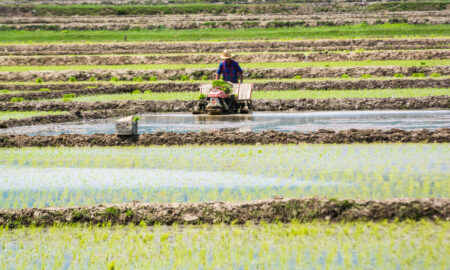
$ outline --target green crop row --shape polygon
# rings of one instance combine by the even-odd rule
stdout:
[[[51,115],[62,114],[67,113],[68,112],[56,111],[0,111],[0,120],[16,119],[27,118],[35,116]]]
[[[437,96],[450,95],[450,91],[448,89],[440,88],[414,88],[410,89],[384,89],[362,90],[294,90],[272,91],[255,91],[252,95],[252,99],[287,99],[310,98],[320,99],[331,98],[378,98],[401,97],[414,97]],[[92,95],[80,96],[75,97],[70,101],[87,102],[109,101],[124,100],[195,100],[199,97],[198,92],[163,92],[141,91],[141,93],[113,94]],[[61,101],[64,99],[54,99]]]
[[[40,31],[8,30],[0,31],[0,42],[4,43],[25,42],[92,42],[123,41],[126,35],[128,41],[192,41],[199,40],[214,41],[270,39],[290,40],[295,39],[363,38],[378,37],[417,37],[450,36],[450,30],[447,24],[435,25],[382,24],[377,25],[357,24],[359,25],[341,26],[274,28],[226,29],[201,29],[175,30],[167,29],[116,31],[110,30],[88,31],[70,30],[56,31],[44,30]]]
[[[450,65],[450,60],[446,59],[440,59],[436,60],[376,60],[354,61],[343,61],[311,62],[272,62],[250,63],[240,63],[242,68],[292,68],[315,67],[338,67],[369,66],[400,66],[404,67],[417,66],[427,66]],[[220,61],[218,58],[217,64],[149,64],[127,65],[74,65],[52,66],[0,66],[0,72],[43,71],[61,71],[65,70],[82,71],[90,71],[95,69],[112,70],[122,69],[135,70],[152,70],[167,69],[171,70],[180,69],[190,69],[213,68],[217,68]],[[235,59],[239,62],[239,56]]]

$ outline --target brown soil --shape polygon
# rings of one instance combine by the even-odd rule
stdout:
[[[116,77],[122,81],[132,81],[133,78],[140,77],[147,79],[154,75],[160,80],[180,80],[181,76],[185,75],[192,79],[200,80],[203,76],[207,76],[209,80],[215,78],[217,68],[208,68],[206,69],[176,69],[154,70],[126,70],[126,69],[77,71],[68,70],[62,71],[34,71],[12,72],[0,72],[0,81],[9,82],[16,82],[33,81],[38,77],[46,81],[66,81],[71,77],[75,77],[77,81],[88,81],[92,77],[102,81],[109,81],[112,77]],[[294,68],[254,68],[244,69],[244,79],[280,79],[284,78],[291,79],[298,75],[307,78],[340,77],[344,74],[354,77],[359,77],[364,74],[375,76],[386,76],[391,77],[398,73],[406,76],[410,76],[414,73],[423,73],[428,76],[434,73],[438,73],[444,76],[450,75],[450,65],[441,66],[424,66],[420,67],[382,66],[338,67],[316,67]]]
[[[91,56],[89,55],[79,56],[6,56],[1,58],[2,66],[30,65],[39,66],[62,65],[122,65],[153,64],[183,64],[187,63],[194,64],[210,64],[219,62],[218,54],[199,54],[177,55],[125,55]],[[237,55],[236,60],[242,63],[275,62],[299,62],[352,61],[375,60],[415,60],[438,59],[450,59],[450,51],[444,50],[436,50],[420,51],[380,51],[358,52],[341,53],[331,52],[321,52],[305,54],[303,53],[275,53],[247,54]]]
[[[370,89],[383,89],[406,88],[448,88],[450,84],[450,79],[393,79],[389,80],[335,80],[304,82],[278,82],[254,83],[254,91],[269,91],[274,90],[278,91],[289,90],[333,90]],[[46,92],[36,91],[25,93],[16,93],[0,94],[0,102],[6,102],[15,97],[21,97],[28,100],[62,98],[65,94],[72,93],[78,96],[87,95],[112,94],[129,93],[137,89],[144,91],[150,90],[153,92],[197,92],[199,88],[199,84],[193,83],[154,83],[152,84],[134,84],[117,86],[111,85],[103,85],[96,88],[72,89],[69,84],[67,88],[60,88],[60,90],[55,90]]]
[[[344,199],[340,200],[315,197],[313,198],[291,199],[277,199],[240,202],[211,202],[189,203],[148,203],[134,202],[126,204],[117,204],[67,207],[32,208],[12,210],[0,210],[0,226],[12,228],[31,225],[42,226],[48,226],[56,224],[70,224],[74,223],[91,224],[103,224],[109,222],[113,224],[138,224],[143,221],[148,225],[195,224],[210,224],[223,223],[244,224],[248,222],[256,224],[263,222],[289,222],[296,220],[307,222],[315,220],[342,221],[357,221],[404,220],[408,219],[415,220],[425,219],[449,221],[450,217],[450,200],[446,198],[415,199],[364,200]]]
[[[241,28],[256,27],[260,28],[273,27],[281,22],[287,26],[303,25],[304,26],[316,26],[325,24],[330,25],[338,25],[359,24],[363,22],[370,24],[386,23],[393,19],[405,22],[409,24],[447,24],[450,22],[447,11],[418,11],[414,12],[394,12],[372,13],[325,13],[305,14],[292,16],[268,14],[254,15],[250,14],[242,15],[237,14],[217,15],[213,15],[203,14],[146,16],[81,16],[77,17],[76,21],[68,21],[67,17],[35,17],[31,16],[17,17],[4,16],[0,21],[1,25],[13,26],[16,29],[33,30],[47,26],[58,26],[60,30],[76,29],[77,30],[121,30],[138,27],[144,29],[163,27],[167,29],[204,29],[211,28],[211,22],[215,23],[214,28]]]
[[[72,54],[79,55],[127,54],[171,53],[218,53],[226,49],[238,52],[263,52],[267,51],[274,52],[313,51],[318,51],[355,50],[359,49],[376,50],[396,50],[429,49],[450,49],[450,43],[448,38],[405,38],[403,39],[395,38],[393,39],[347,39],[315,40],[277,41],[257,41],[209,42],[182,42],[174,43],[152,42],[135,42],[107,43],[91,44],[87,43],[57,44],[26,44],[0,45],[0,55],[68,55]]]

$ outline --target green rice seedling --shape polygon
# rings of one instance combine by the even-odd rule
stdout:
[[[413,77],[425,77],[425,74],[423,73],[414,73],[410,76]]]
[[[157,76],[151,76],[150,79],[150,81],[157,81]]]
[[[364,74],[360,76],[362,77],[360,78],[370,78],[373,76],[369,74]]]
[[[0,112],[0,120],[14,119],[18,119],[27,118],[35,116],[48,115],[63,114],[68,112],[54,111],[2,111],[4,112]]]
[[[189,79],[190,78],[186,75],[181,75],[180,80],[183,81],[188,81]]]
[[[324,67],[330,67],[330,64],[325,64]]]
[[[370,59],[366,60],[366,63],[371,63],[372,61],[373,60]]]
[[[433,73],[429,76],[434,77],[441,77],[441,74],[439,73]]]
[[[110,81],[112,82],[116,82],[119,81],[118,77],[112,76],[114,77],[111,77]]]
[[[403,78],[404,76],[404,75],[400,73],[398,73],[394,74],[394,77],[397,78]]]
[[[42,83],[43,81],[43,79],[39,77],[35,79],[35,82],[38,83]]]
[[[86,89],[94,89],[98,88],[98,86],[86,86]]]
[[[138,116],[134,116],[132,120],[134,122],[136,122],[140,120],[140,117]]]
[[[69,94],[65,94],[64,93],[63,98],[67,98],[67,99],[71,98],[69,99],[74,98],[77,96],[73,93],[67,93]]]
[[[303,78],[301,77],[303,76],[297,75],[293,77],[295,78],[294,79],[298,80]]]
[[[10,102],[20,102],[24,101],[24,98],[20,97],[14,97],[10,99]]]
[[[76,82],[77,80],[74,76],[70,76],[68,80],[70,82]]]
[[[138,94],[142,94],[143,93],[139,90],[133,90],[132,93],[134,95]]]
[[[212,82],[212,86],[216,88],[220,89],[226,93],[228,94],[231,93],[231,85],[226,82],[222,80],[215,80]]]
[[[133,80],[135,82],[143,82],[143,78],[140,76],[138,77],[134,77]]]
[[[150,95],[153,94],[153,91],[151,90],[147,90],[143,93],[146,95]]]
[[[200,93],[200,95],[198,97],[199,100],[204,99],[206,99],[206,95],[202,93]]]
[[[88,80],[91,82],[95,82],[98,80],[94,77],[92,77]]]
[[[6,89],[1,89],[0,92],[0,94],[6,94],[12,92],[10,90]]]
[[[426,62],[421,62],[420,64],[421,66],[425,66],[426,64]]]
[[[202,81],[207,81],[208,80],[208,76],[207,75],[203,75],[202,77]]]
[[[51,90],[47,88],[40,88],[39,91],[42,92],[50,92]]]
[[[347,74],[343,74],[342,76],[341,74],[341,78],[346,79],[351,77]]]

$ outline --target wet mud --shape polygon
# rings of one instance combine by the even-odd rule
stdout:
[[[449,221],[450,217],[450,200],[446,198],[372,200],[332,199],[313,197],[315,198],[289,199],[278,198],[274,199],[243,202],[210,202],[188,203],[147,203],[135,202],[124,204],[116,204],[51,208],[32,208],[12,210],[0,210],[0,226],[10,228],[33,225],[38,226],[49,226],[59,224],[101,224],[108,223],[120,225],[144,223],[149,226],[158,224],[162,225],[181,224],[244,224],[248,222],[256,224],[263,222],[269,223],[278,222],[288,223],[295,220],[303,222],[308,222],[316,220],[325,220],[333,222],[347,221],[416,220],[424,219]]]
[[[336,80],[285,82],[276,82],[254,83],[254,91],[272,91],[295,90],[343,90],[366,89],[385,89],[408,88],[448,88],[450,85],[450,79],[392,79],[388,80]],[[66,94],[72,93],[78,96],[108,94],[114,94],[131,93],[137,89],[144,91],[150,90],[155,93],[166,92],[198,92],[200,84],[196,83],[149,83],[147,84],[132,84],[116,86],[111,84],[103,84],[96,88],[85,87],[83,88],[77,87],[73,89],[70,85],[56,85],[59,90],[47,91],[37,91],[22,93],[9,93],[0,95],[0,102],[8,102],[12,98],[21,97],[27,100],[52,99],[61,98]]]
[[[391,50],[446,49],[450,49],[450,43],[448,38],[395,38],[391,39],[341,39],[319,40],[277,41],[257,41],[209,42],[184,42],[174,43],[152,42],[141,42],[101,43],[91,44],[87,43],[57,44],[26,44],[0,45],[0,55],[72,55],[131,54],[170,53],[219,53],[226,49],[238,52],[267,52],[322,51],[327,50],[331,51],[342,50],[349,50],[349,51],[362,49],[369,50]]]
[[[65,65],[122,65],[153,64],[183,64],[187,63],[196,64],[210,64],[219,62],[217,54],[202,54],[172,55],[162,54],[160,55],[114,55],[104,56],[98,55],[94,56],[90,55],[74,56],[29,56],[25,57],[21,56],[6,56],[1,58],[2,64],[4,66],[29,65],[38,66]],[[439,59],[450,59],[450,52],[445,50],[427,50],[423,51],[378,51],[358,52],[338,53],[334,52],[298,53],[275,53],[247,54],[237,55],[236,60],[242,63],[275,62],[301,62],[350,61],[379,60],[416,60]]]
[[[121,81],[131,81],[135,78],[140,77],[148,81],[150,77],[155,76],[160,80],[180,80],[181,76],[186,76],[190,79],[202,80],[205,75],[210,80],[215,78],[217,68],[206,68],[204,69],[173,69],[151,70],[129,70],[125,69],[105,70],[101,69],[82,71],[64,70],[66,71],[31,71],[9,72],[0,72],[0,80],[4,82],[34,82],[38,77],[46,81],[68,81],[70,77],[74,77],[78,81],[88,81],[93,77],[102,81],[109,81],[112,77],[116,77]],[[344,74],[354,78],[358,78],[364,75],[393,77],[396,74],[402,74],[405,76],[410,76],[414,73],[422,73],[426,76],[437,73],[443,76],[450,75],[450,66],[441,65],[437,66],[422,67],[416,66],[409,67],[393,66],[335,67],[314,67],[292,68],[252,68],[244,69],[244,79],[293,79],[297,74],[305,78],[321,78],[328,77],[339,78]]]
[[[210,132],[192,132],[182,133],[168,132],[146,133],[134,136],[123,136],[104,134],[83,135],[77,134],[65,134],[53,136],[0,135],[0,147],[86,147],[139,146],[162,145],[231,145],[280,144],[294,144],[307,143],[320,144],[324,143],[331,144],[365,143],[450,143],[450,128],[442,128],[444,129],[410,131],[397,129],[384,130],[366,129],[361,130],[357,129],[353,129],[337,131],[320,129],[319,131],[306,133],[302,132],[278,132],[272,130],[261,132],[218,131]]]

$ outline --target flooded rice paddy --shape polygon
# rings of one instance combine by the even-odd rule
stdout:
[[[215,116],[173,113],[161,114],[148,114],[140,116],[139,127],[139,133],[152,133],[160,131],[185,132],[215,131],[224,130],[261,132],[267,130],[272,130],[284,132],[296,131],[303,132],[310,132],[322,129],[342,130],[354,128],[359,129],[388,129],[395,128],[407,130],[432,129],[450,127],[450,111],[335,111],[331,112],[274,113],[255,112],[248,115],[237,115]],[[106,119],[104,120],[86,121],[74,123],[52,124],[21,127],[16,127],[0,130],[0,133],[39,135],[80,134],[89,134],[100,133],[111,134],[115,133],[115,119]]]
[[[342,198],[369,198],[382,199],[404,197],[448,197],[450,193],[449,173],[450,161],[450,144],[355,144],[351,145],[282,145],[259,146],[204,146],[158,147],[84,148],[44,148],[0,149],[0,208],[13,208],[80,205],[99,203],[121,203],[136,200],[148,202],[237,201],[263,199],[278,196],[290,197],[323,196]]]

